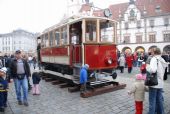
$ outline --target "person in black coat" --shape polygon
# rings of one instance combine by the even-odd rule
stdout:
[[[40,95],[39,83],[41,79],[40,74],[38,72],[34,72],[32,75],[32,80],[33,84],[32,91],[33,95]]]
[[[164,52],[163,52],[161,57],[166,61],[164,62],[168,62],[168,54],[167,54]],[[167,68],[166,66],[164,76],[164,80],[167,80],[168,76],[167,78]]]

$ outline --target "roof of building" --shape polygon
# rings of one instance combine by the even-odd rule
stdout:
[[[170,1],[168,0],[137,0],[134,2],[136,6],[141,12],[142,16],[144,15],[144,11],[146,11],[146,15],[144,16],[150,17],[163,15],[167,15],[170,14]],[[125,12],[127,9],[129,5],[129,2],[125,3],[123,3],[111,5],[110,4],[109,8],[112,13],[112,19],[117,20],[118,20],[120,15],[121,17]],[[91,7],[86,4],[84,4],[81,9],[80,11],[82,12],[85,11],[89,11]],[[96,16],[103,16],[103,10],[97,10],[92,13]]]

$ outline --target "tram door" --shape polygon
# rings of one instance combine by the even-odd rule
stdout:
[[[81,46],[82,38],[82,30],[81,26],[82,22],[78,22],[73,24],[70,26],[70,54],[71,62],[72,62],[71,64],[75,66],[75,65],[78,66],[76,65],[81,65],[82,61],[82,50]]]

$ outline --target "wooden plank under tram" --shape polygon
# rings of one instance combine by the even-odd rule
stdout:
[[[43,75],[42,78],[43,79],[47,78],[47,76],[45,75]]]
[[[92,96],[99,95],[101,94],[110,92],[118,90],[123,89],[126,87],[126,84],[120,84],[116,85],[112,85],[106,86],[100,88],[96,88],[92,90],[87,90],[86,92],[80,93],[80,96],[84,98],[87,98]]]
[[[50,82],[54,80],[55,79],[50,78],[47,78],[43,79],[47,82]]]
[[[61,81],[59,80],[53,80],[55,81],[51,81],[52,85],[57,85],[61,83]]]
[[[60,88],[65,88],[71,86],[67,83],[62,83],[60,84],[59,85]]]
[[[70,87],[69,86],[68,91],[72,93],[72,92],[76,92],[80,91],[80,87],[78,86],[73,86],[75,87]]]

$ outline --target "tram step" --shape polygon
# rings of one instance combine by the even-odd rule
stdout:
[[[90,82],[91,87],[93,85],[100,85],[101,84],[113,82],[114,81],[106,80],[102,80],[98,81]]]

